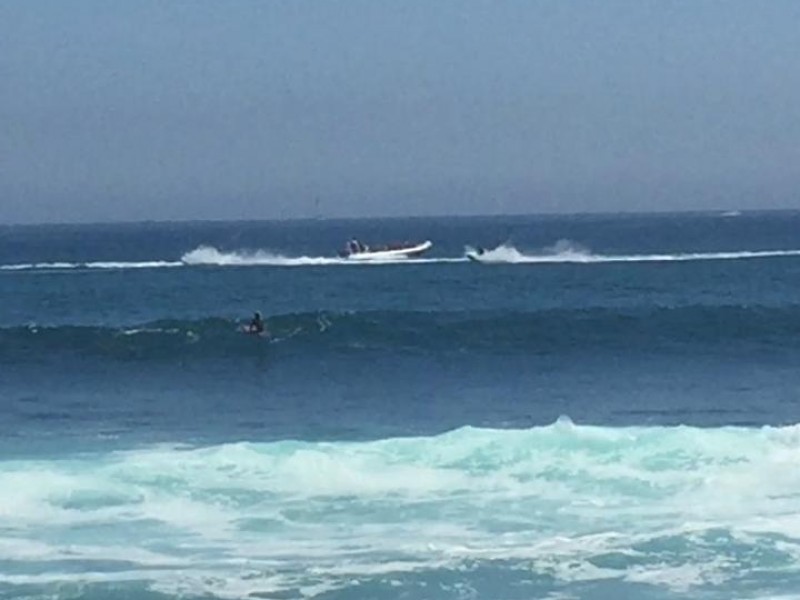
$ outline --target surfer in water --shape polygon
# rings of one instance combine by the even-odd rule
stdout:
[[[260,312],[256,311],[254,315],[246,329],[247,333],[258,335],[262,335],[266,333],[265,325]]]

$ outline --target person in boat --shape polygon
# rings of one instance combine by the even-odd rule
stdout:
[[[259,335],[264,334],[266,330],[265,325],[260,312],[256,311],[247,328],[247,333]]]
[[[347,244],[349,254],[354,254],[367,251],[367,247],[359,241],[354,237]]]

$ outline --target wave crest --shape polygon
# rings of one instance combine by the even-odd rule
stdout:
[[[257,341],[241,332],[242,322],[220,317],[197,320],[164,320],[118,328],[99,326],[20,326],[0,329],[0,358],[14,361],[60,353],[99,355],[123,359],[176,359],[246,355],[267,344],[302,348],[304,353],[318,355],[333,352],[462,352],[466,349],[542,353],[570,353],[593,352],[596,348],[660,352],[689,346],[728,344],[733,341],[774,347],[783,343],[793,343],[800,331],[800,306],[767,307],[763,306],[718,306],[691,305],[682,307],[549,309],[530,312],[457,311],[433,312],[409,311],[305,312],[267,316],[266,323],[272,338]]]

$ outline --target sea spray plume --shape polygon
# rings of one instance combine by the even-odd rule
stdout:
[[[221,251],[214,247],[208,246],[201,246],[184,254],[181,258],[182,264],[190,266],[269,266],[292,267],[312,266],[355,265],[419,264],[428,264],[454,262],[463,262],[464,258],[410,258],[402,257],[386,259],[364,260],[355,261],[340,257],[308,256],[288,256],[264,250],[249,250]]]
[[[553,245],[545,248],[542,253],[544,255],[563,258],[568,258],[573,257],[577,259],[592,255],[589,249],[580,243],[567,239],[560,239]]]
[[[341,259],[337,258],[313,257],[289,257],[263,250],[249,251],[245,250],[225,252],[210,246],[201,246],[181,256],[181,261],[187,265],[245,266],[269,265],[282,266],[293,266],[316,265],[335,264],[345,262]]]
[[[502,244],[492,249],[484,249],[479,255],[474,248],[468,247],[466,254],[477,257],[481,262],[510,264],[523,263],[550,262],[585,262],[590,255],[589,251],[581,245],[569,240],[560,240],[553,245],[537,252],[529,253],[521,251],[508,242]]]
[[[571,263],[586,264],[678,262],[757,259],[792,257],[800,257],[800,250],[779,250],[681,253],[625,254],[601,254],[593,253],[580,244],[567,240],[561,240],[555,244],[538,251],[522,251],[511,245],[504,244],[492,249],[485,249],[480,253],[468,246],[465,254],[473,260],[488,264],[551,264]]]

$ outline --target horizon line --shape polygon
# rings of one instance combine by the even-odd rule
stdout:
[[[572,211],[558,212],[552,211],[521,213],[517,212],[503,213],[469,213],[453,214],[365,216],[346,216],[324,217],[319,216],[299,217],[279,217],[250,219],[242,218],[159,219],[142,219],[98,221],[38,221],[1,223],[0,227],[51,227],[147,225],[186,224],[264,223],[330,222],[418,220],[516,218],[597,216],[678,215],[708,215],[732,213],[765,213],[798,212],[800,208],[727,208],[652,210],[618,210]]]

